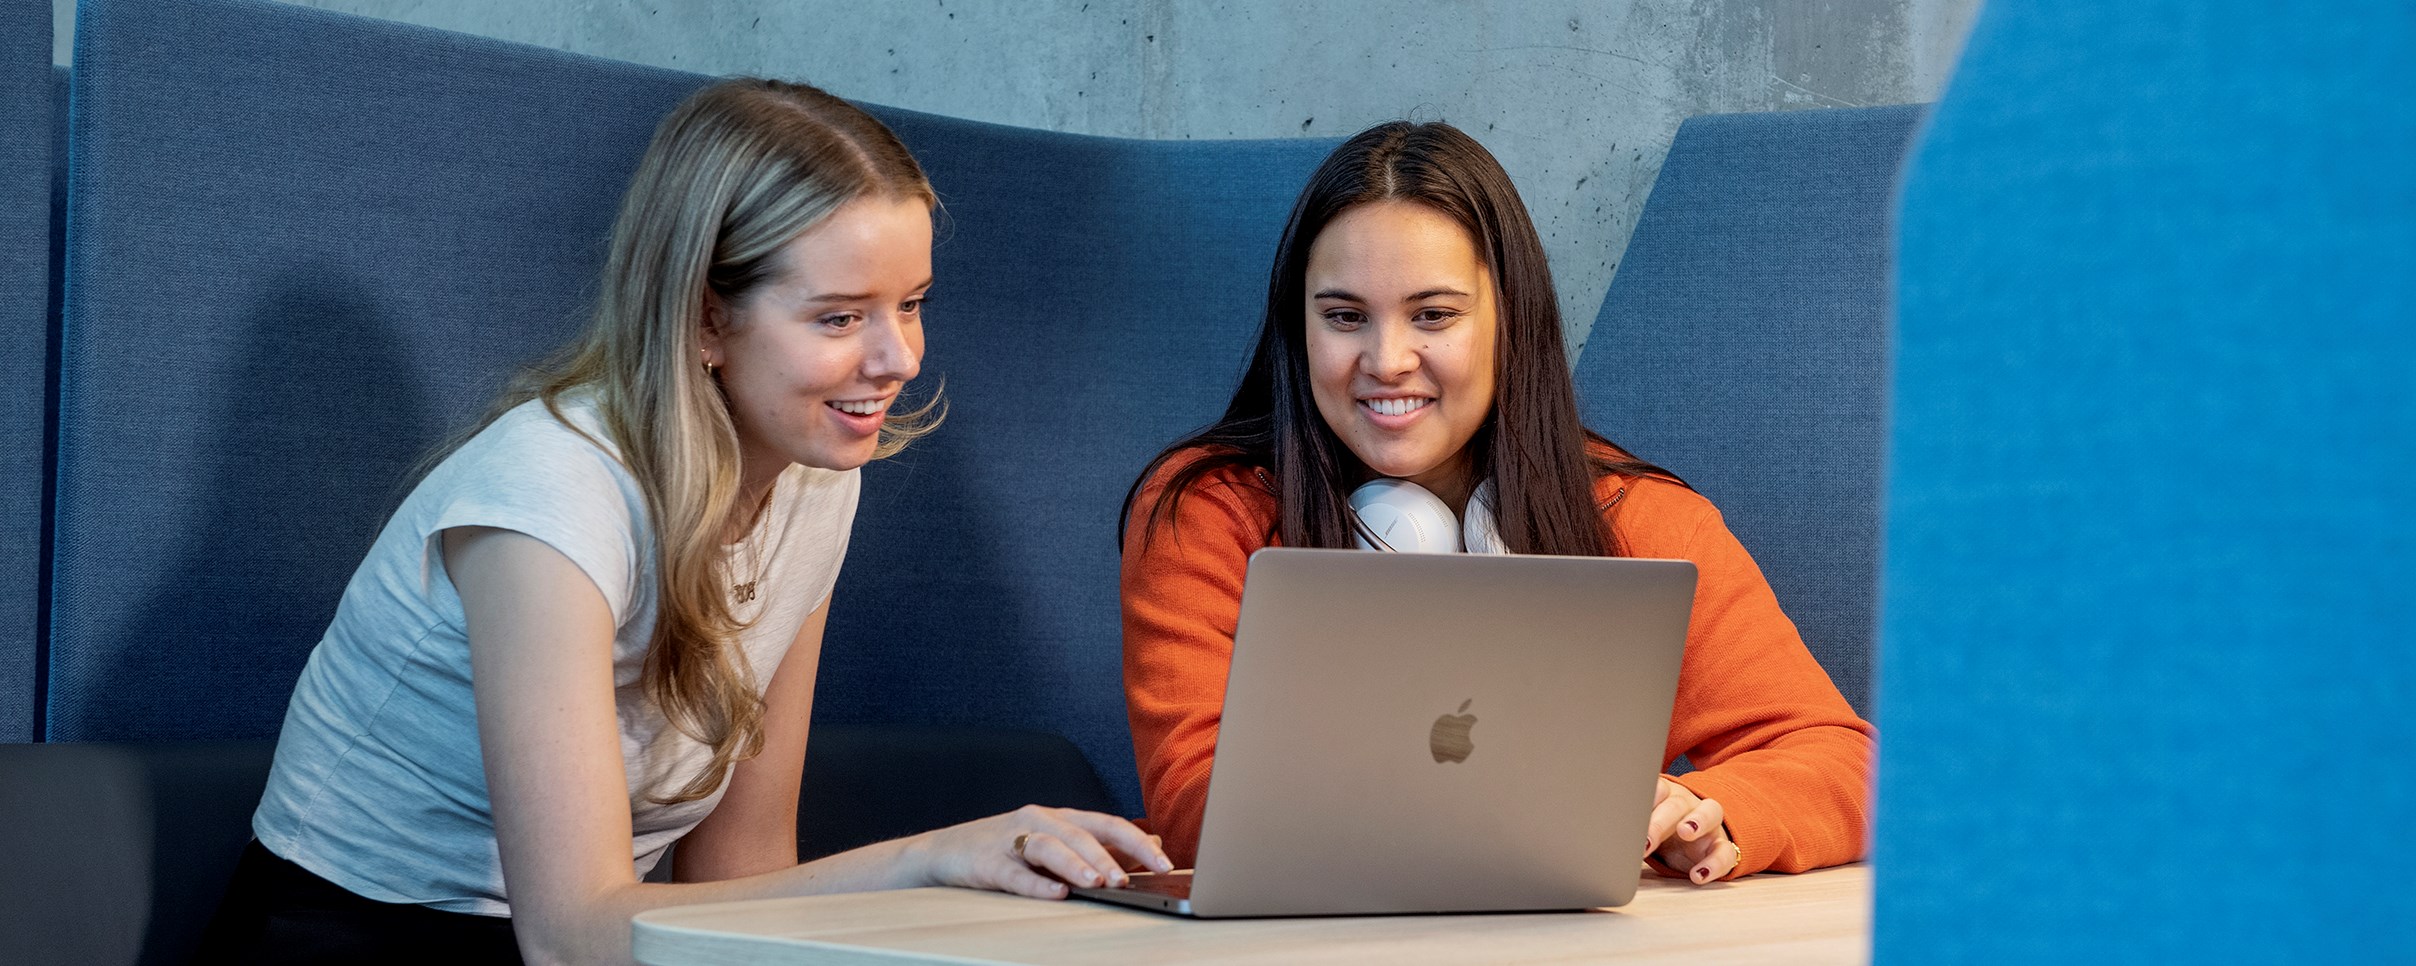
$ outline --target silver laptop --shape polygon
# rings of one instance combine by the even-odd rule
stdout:
[[[1294,916],[1577,909],[1621,905],[1632,898],[1680,667],[1696,577],[1693,563],[1667,560],[1268,548],[1251,556],[1194,871],[1134,876],[1129,888],[1073,890],[1079,896],[1198,917]]]

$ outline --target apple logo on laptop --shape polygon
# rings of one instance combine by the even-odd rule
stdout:
[[[1430,733],[1430,749],[1435,762],[1463,763],[1473,751],[1471,732],[1478,720],[1475,715],[1465,714],[1474,701],[1470,699],[1460,705],[1457,714],[1446,714],[1436,719]]]

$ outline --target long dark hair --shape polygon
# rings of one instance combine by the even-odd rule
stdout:
[[[1336,149],[1317,169],[1289,217],[1273,267],[1262,328],[1246,372],[1223,417],[1155,456],[1128,493],[1118,526],[1125,532],[1142,489],[1177,455],[1196,450],[1202,455],[1177,467],[1147,511],[1151,534],[1189,488],[1211,471],[1238,466],[1264,471],[1280,512],[1271,537],[1294,547],[1354,547],[1354,521],[1347,494],[1369,472],[1323,420],[1312,397],[1305,343],[1305,278],[1311,244],[1334,218],[1353,207],[1390,199],[1419,203],[1454,219],[1473,239],[1498,285],[1499,328],[1494,409],[1469,443],[1475,479],[1494,481],[1496,523],[1507,550],[1520,553],[1602,556],[1619,552],[1593,496],[1595,479],[1608,474],[1661,477],[1684,485],[1675,475],[1631,456],[1580,423],[1563,341],[1557,299],[1541,241],[1512,182],[1493,156],[1472,138],[1449,124],[1392,122],[1361,132]]]

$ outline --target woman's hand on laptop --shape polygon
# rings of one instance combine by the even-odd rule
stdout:
[[[1728,837],[1724,825],[1724,812],[1718,801],[1700,798],[1683,786],[1665,777],[1658,780],[1654,807],[1648,827],[1645,858],[1656,858],[1664,865],[1699,885],[1719,880],[1734,869],[1741,854]]]
[[[1029,805],[1012,812],[925,833],[912,842],[908,851],[919,863],[923,880],[930,884],[988,889],[1041,898],[1065,898],[1068,885],[1083,887],[1120,887],[1127,883],[1127,870],[1171,871],[1173,866],[1157,840],[1124,818],[1094,812]]]

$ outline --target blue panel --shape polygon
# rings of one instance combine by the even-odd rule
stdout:
[[[1121,681],[1117,515],[1126,489],[1159,448],[1222,413],[1263,313],[1267,275],[1290,204],[1335,141],[1153,142],[1074,137],[877,109],[923,161],[949,213],[938,242],[925,374],[944,378],[953,407],[946,428],[890,463],[869,468],[856,535],[836,594],[817,710],[844,720],[925,720],[1006,724],[1055,731],[1075,739],[1129,812],[1140,810]]]
[[[1857,711],[1867,714],[1878,562],[1879,478],[1885,432],[1888,292],[1887,221],[1901,159],[1922,108],[1904,107],[1696,117],[1680,127],[1576,368],[1577,387],[1588,424],[1640,455],[1681,475],[1720,507],[1734,532],[1755,556],[1807,644]]]
[[[66,310],[63,329],[49,735],[58,740],[273,737],[302,660],[323,630],[343,585],[429,447],[483,408],[511,368],[567,340],[580,322],[619,196],[658,119],[704,79],[271,3],[86,0],[76,42]]]
[[[8,119],[0,127],[0,741],[25,741],[37,735],[38,618],[48,378],[54,299],[51,205],[54,140],[54,88],[50,46],[52,27],[50,0],[0,0],[0,118]]]
[[[1882,961],[2411,961],[2411,887],[2397,860],[2416,847],[2416,498],[2416,122],[2403,83],[2416,49],[2416,11],[2403,0],[2354,0],[2312,9],[2232,0],[2144,0],[2124,4],[1990,4],[1910,166],[1901,213],[1899,360],[1889,486],[1877,841],[1877,954]]]

